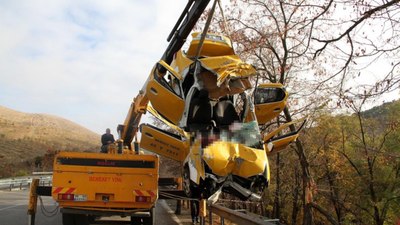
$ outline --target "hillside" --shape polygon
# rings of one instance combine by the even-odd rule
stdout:
[[[0,177],[14,175],[21,172],[21,170],[25,171],[40,166],[43,159],[57,151],[67,150],[72,151],[98,151],[100,147],[100,135],[97,134],[77,124],[62,118],[50,115],[25,113],[16,111],[0,106]]]
[[[370,109],[363,112],[363,115],[368,118],[373,118],[378,119],[381,121],[386,120],[391,117],[396,116],[400,109],[400,100],[396,100],[394,101],[388,102],[381,104],[383,105],[376,106]]]

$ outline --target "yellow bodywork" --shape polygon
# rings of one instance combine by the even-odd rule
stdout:
[[[200,73],[200,79],[202,80],[204,87],[209,93],[209,99],[218,99],[227,95],[233,95],[241,93],[251,88],[252,87],[248,77],[256,75],[256,71],[253,66],[242,61],[239,56],[235,55],[229,38],[221,35],[211,34],[207,34],[207,35],[200,53],[201,58],[199,60],[202,67],[206,69],[204,72]],[[200,33],[193,33],[193,39],[190,44],[189,48],[185,55],[181,50],[176,53],[174,61],[171,63],[171,67],[179,73],[183,74],[188,72],[190,66],[194,63],[193,58],[197,50],[200,38]]]
[[[191,59],[187,58],[185,54],[181,51],[183,50],[179,50],[175,55],[175,59],[176,60],[172,61],[171,66],[176,71],[182,74],[193,62]]]
[[[142,136],[141,138],[140,147],[147,150],[158,154],[172,159],[181,162],[185,159],[188,153],[189,145],[188,141],[181,140],[178,136],[174,136],[171,134],[155,127],[147,124],[142,124],[141,127]]]
[[[147,85],[146,90],[146,94],[148,98],[152,104],[155,110],[156,110],[164,117],[171,122],[176,125],[179,121],[182,115],[185,105],[185,103],[183,99],[176,96],[165,86],[161,84],[161,82],[156,79],[163,79],[159,73],[157,64],[153,69],[150,75],[150,78]],[[169,67],[163,67],[169,70],[172,75],[177,74]],[[159,65],[165,66],[161,62]],[[173,107],[173,110],[170,108]],[[177,77],[178,79],[181,77]]]
[[[200,183],[200,178],[205,179],[205,170],[204,165],[202,160],[202,156],[201,139],[200,141],[199,139],[195,141],[191,148],[190,161],[196,169],[198,173],[198,175],[196,178],[195,182],[198,184]]]
[[[230,174],[237,175],[241,177],[247,178],[253,176],[263,173],[268,167],[268,160],[265,151],[258,149],[251,148],[238,143],[219,141],[213,143],[209,146],[204,149],[203,155],[203,159],[207,164],[211,168],[212,172],[219,176],[226,176]],[[269,179],[269,170],[268,172],[268,181]]]
[[[285,136],[279,138],[275,140],[269,141],[266,148],[268,152],[269,153],[274,153],[284,149],[290,144],[294,142],[298,138],[299,134],[297,132],[296,134]],[[269,147],[270,146],[272,147]]]
[[[152,115],[160,120],[177,132],[183,137],[189,139],[190,135],[181,128],[173,124],[164,118],[153,108],[151,104],[150,103],[147,107],[147,111],[151,113]]]
[[[284,88],[282,84],[278,83],[271,83],[267,84],[263,84],[258,86],[257,89],[267,89],[279,91],[282,95],[283,96],[277,96],[277,100],[276,98],[275,101],[271,101],[264,103],[259,103],[255,102],[255,111],[257,118],[257,120],[260,125],[268,122],[277,117],[283,110],[286,105],[288,94],[286,90],[284,90]]]
[[[264,148],[269,155],[272,151],[274,153],[284,149],[290,144],[294,142],[298,138],[299,134],[299,132],[303,126],[306,121],[306,117],[301,119],[292,121],[284,124],[280,126],[276,129],[265,135],[264,135],[263,139],[264,143],[265,143]],[[280,133],[285,129],[286,129],[290,126],[297,123],[303,123],[300,126],[299,130],[298,130],[294,132],[290,132],[283,135],[277,135]]]
[[[216,34],[207,33],[201,50],[199,55],[204,57],[208,57],[226,55],[234,55],[234,51],[232,47],[230,39],[224,36]],[[198,46],[200,42],[201,37],[201,33],[199,32],[196,32],[192,33],[192,40],[188,50],[187,51],[187,57],[191,58],[195,56],[197,52]]]
[[[92,153],[70,152],[60,152],[56,157],[54,163],[52,195],[53,199],[59,203],[60,207],[64,207],[81,209],[104,210],[127,211],[135,209],[148,209],[153,207],[158,197],[158,168],[159,160],[157,155],[137,155],[115,154]],[[143,196],[148,197],[149,202],[136,202],[136,196]],[[68,200],[63,200],[62,195],[73,194],[76,199]]]
[[[217,77],[217,81],[216,85],[219,87],[225,82],[231,79],[236,79],[243,78],[255,75],[256,71],[252,65],[245,63],[236,55],[226,55],[224,56],[220,56],[204,58],[200,60],[202,66],[208,70],[214,73]]]

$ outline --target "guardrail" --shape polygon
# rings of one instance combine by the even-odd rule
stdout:
[[[242,225],[275,225],[279,224],[279,220],[277,219],[269,219],[265,217],[244,211],[233,210],[216,204],[213,204],[208,206],[209,214],[209,224],[212,225],[212,220],[213,222],[212,215],[213,213],[221,217],[221,224],[224,224],[224,219],[226,219],[237,224]]]
[[[33,180],[35,178],[40,180],[38,185],[45,186],[51,186],[52,182],[52,177],[51,175],[43,176],[45,175],[38,176],[40,175],[33,175],[35,176],[23,177],[10,178],[4,179],[0,179],[0,190],[6,190],[21,189],[24,187],[28,187],[32,182],[32,178]]]

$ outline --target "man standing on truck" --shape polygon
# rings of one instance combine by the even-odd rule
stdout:
[[[113,143],[115,142],[114,137],[111,133],[110,129],[108,127],[106,130],[106,133],[101,136],[101,140],[102,144],[101,149],[101,153],[107,153],[107,147],[108,145]]]

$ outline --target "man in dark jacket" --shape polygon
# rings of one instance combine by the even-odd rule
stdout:
[[[106,133],[101,136],[101,143],[102,141],[101,152],[103,153],[107,153],[107,145],[110,144],[114,143],[115,142],[114,137],[110,132],[110,130],[108,127],[106,130]]]

